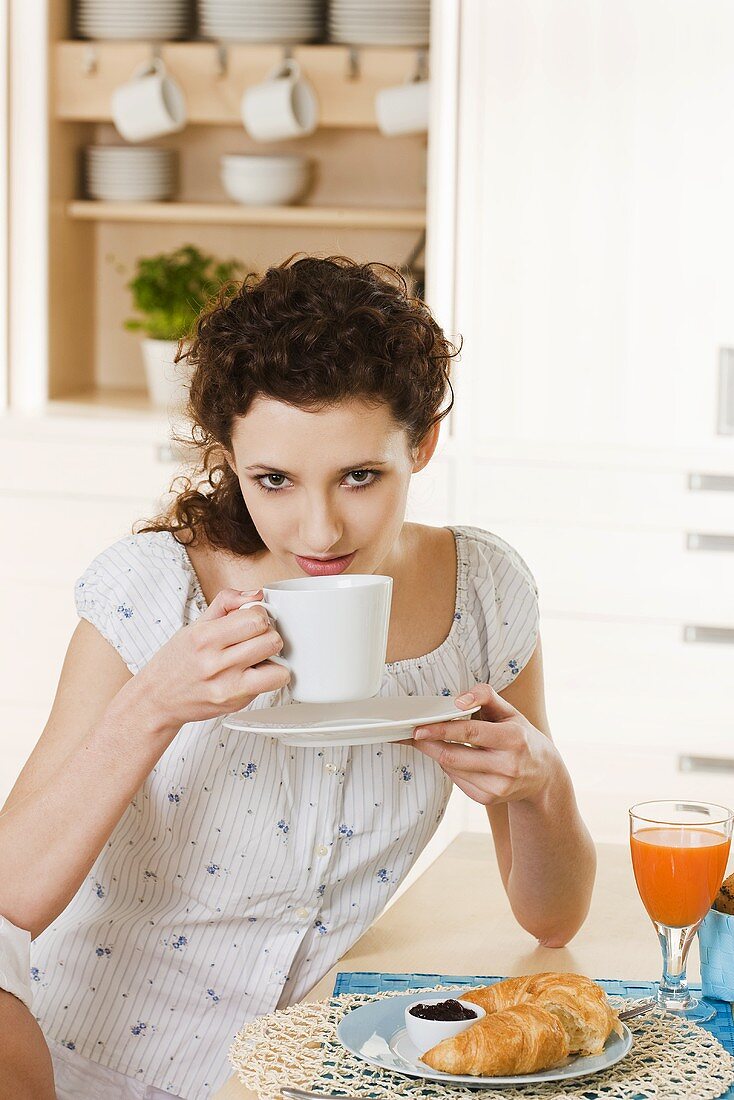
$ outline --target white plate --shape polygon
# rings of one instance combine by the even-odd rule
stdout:
[[[243,10],[237,0],[208,0],[200,4],[199,11],[214,13],[235,14],[242,18],[264,21],[270,18],[282,19],[286,18],[295,19],[313,18],[322,14],[322,9],[317,5],[304,6],[290,9],[282,8],[272,8],[257,10]]]
[[[250,29],[222,26],[202,25],[199,32],[204,38],[223,41],[260,43],[275,45],[296,45],[309,42],[321,36],[321,28],[312,28],[295,32],[277,31],[270,29],[263,31],[254,31]]]
[[[109,191],[105,189],[94,189],[88,188],[88,197],[102,202],[161,202],[173,198],[171,190],[164,191],[128,192],[121,193]]]
[[[632,1034],[624,1023],[622,1038],[612,1031],[601,1055],[570,1058],[561,1066],[531,1074],[499,1077],[487,1077],[449,1074],[435,1071],[420,1060],[420,1053],[409,1040],[404,1024],[404,1008],[418,997],[424,1000],[442,1000],[453,996],[460,997],[468,991],[464,989],[437,993],[413,991],[403,995],[371,1001],[345,1014],[337,1027],[337,1037],[344,1047],[359,1058],[373,1065],[410,1077],[449,1083],[482,1086],[511,1086],[559,1081],[588,1076],[609,1068],[626,1056],[632,1046]]]
[[[271,33],[279,35],[284,34],[295,35],[309,33],[315,33],[321,30],[321,24],[316,20],[305,23],[288,20],[278,24],[272,21],[265,22],[261,24],[248,21],[240,20],[223,15],[203,15],[200,21],[200,28],[213,27],[242,33],[263,34]]]
[[[332,15],[329,19],[329,25],[341,29],[378,29],[386,33],[411,31],[428,27],[430,23],[428,17],[418,17],[402,20],[383,18],[366,19],[360,18],[337,17]]]
[[[438,696],[419,696],[379,697],[354,702],[322,704],[310,703],[293,703],[283,706],[251,710],[247,709],[225,717],[223,724],[226,728],[274,737],[285,744],[313,747],[352,745],[394,741],[409,737],[416,726],[468,717],[479,709],[479,703],[467,710],[457,709],[450,697]]]
[[[259,5],[251,5],[243,8],[242,0],[199,0],[199,10],[233,8],[245,15],[250,16],[256,15],[263,16],[270,14],[285,14],[296,15],[306,12],[323,11],[321,0],[301,0],[301,2],[285,3],[277,3],[273,0]]]
[[[390,35],[380,37],[374,34],[364,32],[358,33],[328,32],[328,40],[334,43],[352,46],[406,47],[425,48],[429,43],[428,31],[424,34],[414,34],[402,36]]]

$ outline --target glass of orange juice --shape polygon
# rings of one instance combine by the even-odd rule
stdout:
[[[714,1017],[715,1010],[690,994],[686,974],[688,949],[698,927],[710,908],[724,877],[731,843],[733,812],[728,808],[713,804],[670,800],[640,803],[630,808],[630,838],[633,869],[641,899],[657,931],[663,954],[663,970],[657,993],[658,1003],[667,1010],[697,1022],[704,1022]]]

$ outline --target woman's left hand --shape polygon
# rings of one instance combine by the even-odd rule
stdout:
[[[561,765],[560,757],[552,741],[531,724],[521,713],[487,684],[477,684],[471,691],[455,698],[455,704],[461,709],[480,703],[481,709],[468,718],[416,727],[412,740],[405,741],[436,761],[457,786],[475,801],[486,806],[522,800],[536,801]]]

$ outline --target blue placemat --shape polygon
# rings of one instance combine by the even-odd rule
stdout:
[[[366,972],[339,972],[334,987],[334,994],[360,993],[367,994],[385,991],[407,992],[413,989],[426,989],[441,985],[469,987],[488,984],[500,980],[498,976],[475,976],[414,973],[410,974]],[[716,1017],[702,1026],[714,1035],[730,1054],[734,1054],[734,1023],[731,1006],[728,1002],[708,1000],[716,1009]],[[644,981],[631,981],[608,979],[596,979],[608,994],[637,999],[655,995],[655,983]],[[734,1100],[734,1086],[721,1096],[720,1100]],[[700,996],[701,986],[691,985],[691,991]]]

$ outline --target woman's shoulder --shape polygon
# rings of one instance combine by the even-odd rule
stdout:
[[[199,592],[183,546],[167,530],[138,533],[121,538],[97,555],[76,582],[75,593],[77,613],[92,624],[121,654],[131,671],[137,672],[173,633],[195,617],[201,609]]]
[[[523,578],[537,595],[537,585],[530,567],[515,547],[495,533],[479,527],[462,525],[451,527],[457,542],[458,556],[466,561],[468,572],[479,578],[491,578],[496,582],[501,582],[502,578],[515,574]]]
[[[462,616],[465,620],[465,643],[469,651],[475,655],[477,680],[491,684],[499,691],[503,690],[525,667],[536,646],[539,628],[538,589],[532,572],[522,556],[509,542],[492,532],[473,526],[452,527],[457,544],[458,572],[458,599],[462,606]]]

